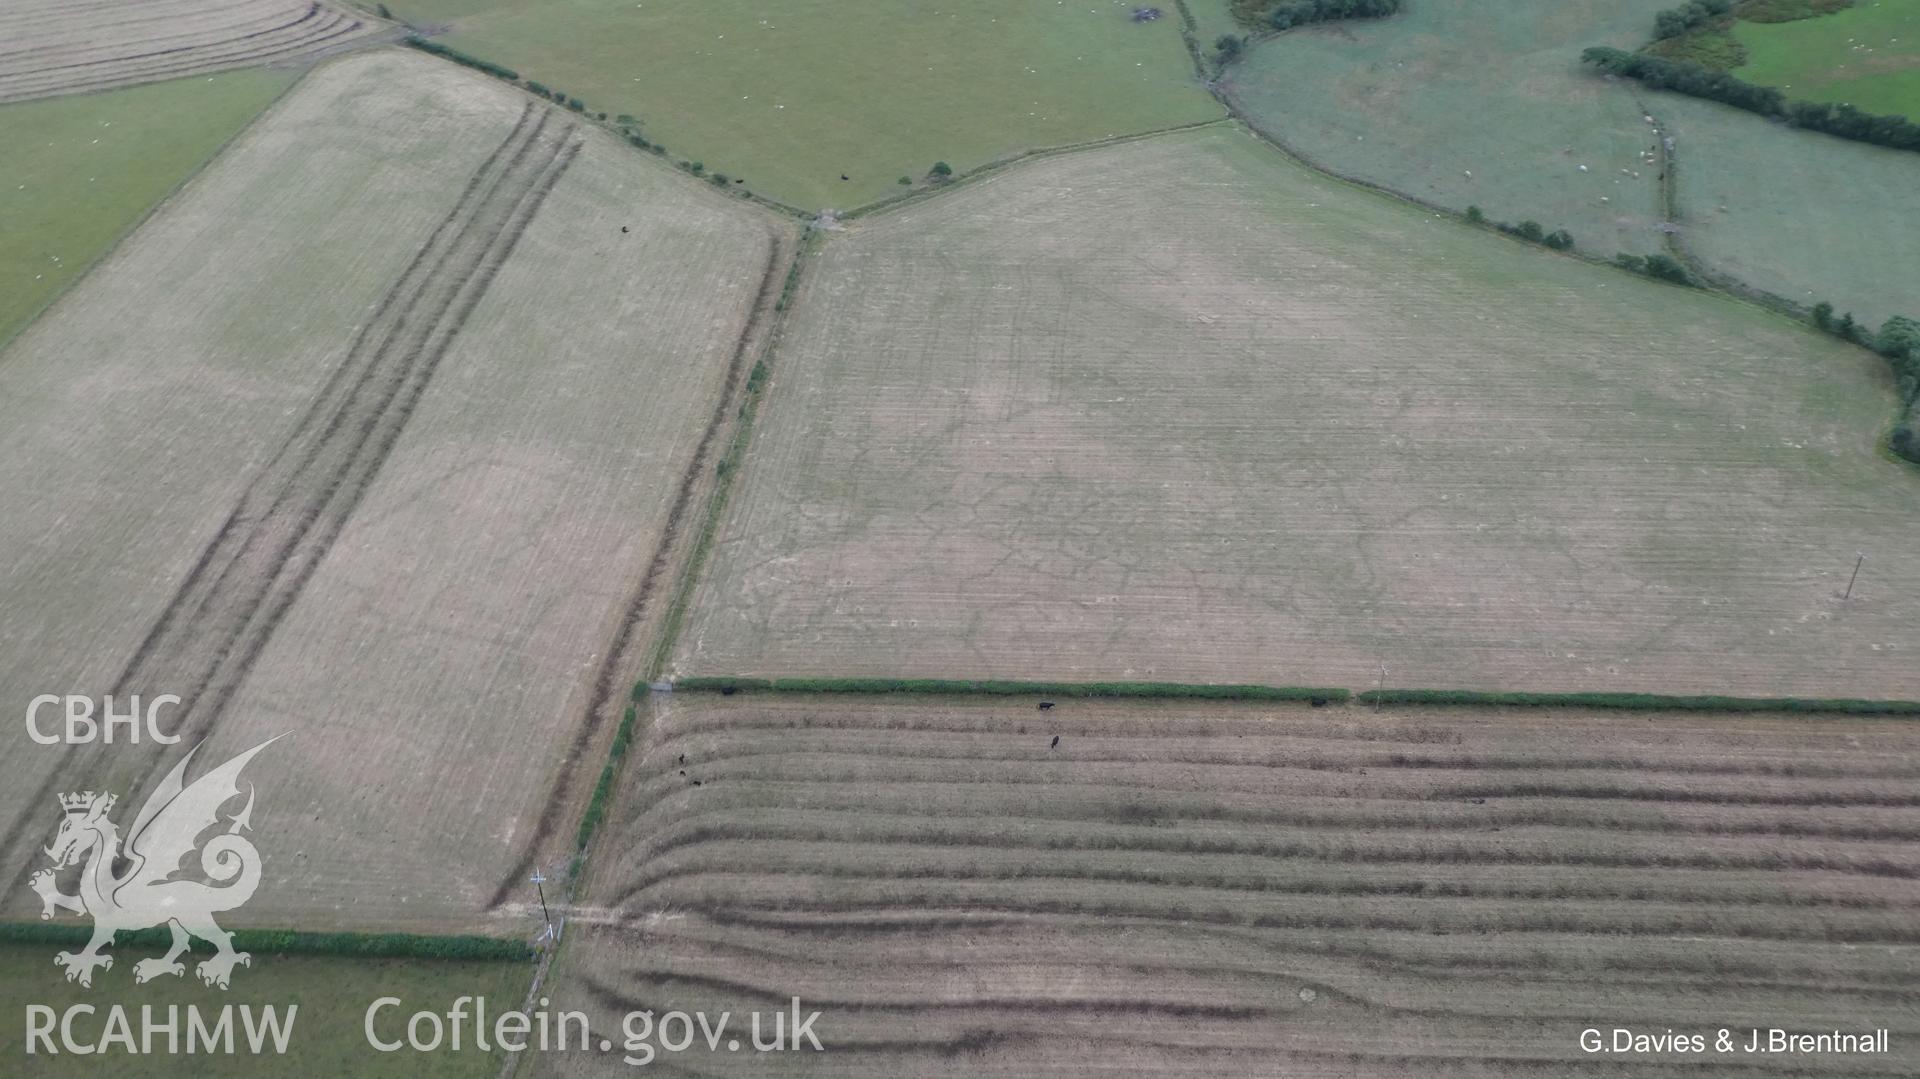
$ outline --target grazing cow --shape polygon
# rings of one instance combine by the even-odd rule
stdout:
[[[1052,710],[1055,706],[1055,702],[1049,701],[1043,701],[1038,704],[1038,710],[1043,712]]]
[[[1311,706],[1317,708],[1326,707],[1329,703],[1329,698],[1317,696],[1310,699]]]
[[[1057,748],[1060,742],[1060,736],[1056,735],[1052,738],[1050,745],[1050,749]]]

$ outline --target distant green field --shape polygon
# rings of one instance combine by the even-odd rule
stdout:
[[[1394,18],[1337,23],[1283,33],[1259,44],[1227,73],[1228,92],[1255,124],[1328,169],[1457,211],[1476,204],[1494,221],[1538,220],[1546,229],[1567,228],[1581,250],[1609,257],[1620,251],[1649,252],[1660,248],[1657,171],[1640,157],[1655,142],[1632,95],[1581,70],[1577,55],[1589,44],[1633,48],[1646,39],[1655,13],[1671,0],[1576,0],[1551,5],[1522,0],[1461,0],[1453,3],[1416,3]]]
[[[1748,51],[1748,61],[1734,72],[1747,81],[1784,88],[1790,98],[1851,103],[1867,111],[1920,117],[1920,0],[1860,0],[1852,8],[1830,15],[1784,23],[1737,22],[1733,33]]]
[[[1920,155],[1788,128],[1752,114],[1679,94],[1651,94],[1652,104],[1676,140],[1679,240],[1688,252],[1712,269],[1807,307],[1824,299],[1876,326],[1889,315],[1920,316],[1920,251],[1915,222],[1920,220]]]
[[[423,1009],[444,1014],[453,999],[465,995],[484,997],[490,1014],[521,1007],[532,978],[530,963],[359,959],[256,955],[250,966],[237,969],[229,991],[206,987],[194,976],[192,964],[205,956],[187,955],[188,973],[136,986],[132,967],[147,951],[118,948],[119,960],[87,989],[65,981],[52,959],[56,947],[0,944],[0,1037],[0,1058],[6,1075],[41,1077],[120,1075],[165,1078],[222,1079],[263,1075],[428,1077],[434,1079],[494,1076],[502,1063],[498,1052],[381,1053],[369,1046],[362,1028],[367,1007],[378,998],[391,995],[405,1002],[402,1008],[385,1011],[376,1030],[385,1041],[404,1035],[404,1017]],[[298,1008],[286,1055],[218,1054],[125,1056],[25,1055],[25,1008],[36,1003],[62,1012],[73,1004],[89,1004],[102,1011],[116,1004],[126,1007],[137,1025],[143,1005],[153,1006],[163,1019],[168,1005],[197,1005],[207,1017],[225,1004]],[[75,1038],[97,1040],[106,1020],[97,1013],[75,1021]]]
[[[101,93],[0,106],[0,228],[0,344],[6,341],[115,243],[128,230],[296,79],[292,72],[250,70],[184,79]]]
[[[591,111],[639,116],[650,139],[666,144],[675,160],[696,160],[745,181],[749,189],[798,206],[851,208],[900,192],[899,176],[921,177],[938,160],[962,171],[1017,152],[1202,121],[1222,115],[1219,107],[1197,83],[1174,15],[1139,25],[1129,20],[1132,0],[1083,0],[1042,4],[1021,0],[802,0],[772,6],[740,0],[573,0],[395,0],[395,13],[418,25],[452,23],[443,43],[516,69],[525,76],[585,101]]]
[[[1805,306],[1824,298],[1876,325],[1891,314],[1915,314],[1920,255],[1912,223],[1920,218],[1920,156],[1797,130],[1718,104],[1601,79],[1577,64],[1579,50],[1595,43],[1632,48],[1645,41],[1662,0],[1618,4],[1596,0],[1542,6],[1523,0],[1464,0],[1457,4],[1411,4],[1403,16],[1288,32],[1261,43],[1227,74],[1231,96],[1254,122],[1324,167],[1453,210],[1478,204],[1492,220],[1532,219],[1572,231],[1580,251],[1602,255],[1660,249],[1658,169],[1640,163],[1655,138],[1642,117],[1650,112],[1678,140],[1674,215],[1686,250],[1710,269]],[[1831,24],[1843,15],[1743,28],[1769,30]],[[1920,9],[1920,0],[1901,0],[1901,10]]]

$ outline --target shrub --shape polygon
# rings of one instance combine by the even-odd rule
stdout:
[[[937,182],[945,181],[951,178],[954,170],[945,161],[937,161],[930,169],[928,173],[929,178]]]
[[[1910,419],[1896,427],[1889,443],[1894,452],[1909,461],[1920,464],[1920,431],[1916,431]]]
[[[1483,211],[1476,205],[1470,205],[1467,209],[1466,214],[1466,218],[1470,223],[1477,224],[1483,223],[1485,219]]]
[[[1832,327],[1833,304],[1823,301],[1814,306],[1812,310],[1812,318],[1816,327],[1824,331],[1830,331]]]
[[[911,186],[913,182],[911,178],[908,176],[903,175],[897,179],[896,183],[901,186]]]
[[[1213,58],[1216,64],[1223,67],[1237,59],[1244,53],[1245,39],[1239,35],[1227,34],[1217,38],[1214,44]]]
[[[1658,12],[1655,18],[1655,36],[1662,39],[1675,37],[1727,13],[1732,8],[1732,0],[1693,0],[1679,7]]]
[[[1569,231],[1562,229],[1546,236],[1542,242],[1550,248],[1559,251],[1571,250],[1575,244]]]

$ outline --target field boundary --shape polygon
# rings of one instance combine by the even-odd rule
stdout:
[[[232,945],[238,949],[272,954],[358,957],[363,958],[414,958],[471,961],[525,961],[534,958],[535,950],[524,941],[481,935],[433,935],[398,933],[324,932],[284,929],[241,929],[232,930]],[[83,947],[93,936],[92,926],[33,922],[0,922],[0,943]],[[115,948],[166,948],[173,938],[165,926],[117,934]],[[211,953],[214,947],[198,938],[190,940],[193,952]]]
[[[1388,688],[1355,692],[1345,688],[1240,684],[1141,682],[1055,682],[982,679],[935,679],[919,678],[695,676],[672,681],[674,692],[732,695],[739,693],[834,694],[869,696],[902,695],[1053,696],[1084,699],[1165,699],[1315,702],[1330,704],[1553,708],[1714,712],[1737,714],[1777,712],[1864,715],[1920,715],[1920,700],[1850,698],[1750,697],[1727,695],[1680,695],[1603,691],[1547,692],[1413,688]],[[636,690],[636,696],[648,688],[644,682]]]
[[[725,514],[735,482],[744,465],[759,408],[766,391],[785,321],[800,284],[806,259],[818,250],[821,242],[817,229],[804,232],[794,249],[778,295],[772,302],[768,329],[759,354],[746,377],[733,436],[717,463],[715,487],[708,497],[707,511],[684,569],[676,585],[657,636],[656,645],[643,670],[648,681],[658,679],[666,668]],[[634,686],[633,697],[637,702],[645,692],[646,680]]]
[[[523,856],[503,878],[485,909],[496,910],[538,858],[540,849],[556,833],[569,804],[581,804],[568,795],[577,769],[607,726],[604,714],[617,699],[618,666],[627,658],[663,578],[668,577],[674,557],[682,550],[683,526],[734,401],[752,390],[746,360],[762,327],[778,305],[773,293],[783,259],[798,260],[799,246],[769,222],[768,250],[760,284],[734,345],[713,412],[678,483],[660,539],[640,579],[625,600],[594,683],[587,711],[563,760]],[[603,807],[607,796],[600,785],[611,787],[619,756],[625,753],[620,734],[632,735],[631,708],[617,729],[593,792],[588,795],[574,852],[575,869],[580,864],[593,829],[586,827],[585,815],[597,800]],[[670,626],[663,620],[656,634],[665,637]],[[677,598],[680,580],[672,583]],[[575,872],[568,888],[579,878]]]
[[[971,679],[830,678],[826,677],[768,678],[705,676],[675,680],[673,686],[676,691],[719,693],[725,695],[746,691],[822,694],[830,693],[851,694],[983,695],[996,696],[1049,695],[1076,698],[1161,698],[1345,702],[1351,698],[1351,692],[1344,688],[1195,683],[1128,682],[1059,682]]]
[[[1357,703],[1453,706],[1539,707],[1576,707],[1621,710],[1691,711],[1737,713],[1775,712],[1838,713],[1861,715],[1920,715],[1920,701],[1893,699],[1762,697],[1745,697],[1721,695],[1669,695],[1627,692],[1571,692],[1557,693],[1391,688],[1360,692],[1354,698]]]
[[[853,220],[946,193],[1028,161],[1070,154],[1224,124],[1232,123],[1234,119],[1229,109],[1229,115],[1180,125],[1105,137],[1093,140],[1025,150],[995,159],[969,170],[955,173],[953,178],[939,184],[888,197],[835,215],[839,221]]]

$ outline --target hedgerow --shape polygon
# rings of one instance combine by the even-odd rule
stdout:
[[[1353,18],[1379,18],[1395,14],[1401,9],[1401,0],[1234,0],[1230,8],[1237,19],[1246,25],[1282,30],[1313,23]]]
[[[1354,698],[1359,703],[1438,705],[1543,707],[1576,707],[1631,710],[1755,712],[1798,712],[1888,715],[1920,715],[1920,701],[1856,699],[1756,698],[1713,695],[1685,696],[1639,693],[1597,692],[1552,693],[1431,689],[1387,689],[1363,691]]]
[[[314,932],[294,930],[239,929],[233,932],[232,946],[238,950],[268,954],[347,956],[365,958],[421,958],[455,960],[523,960],[534,954],[524,941],[474,935],[435,936],[395,933]],[[82,947],[91,939],[92,927],[70,924],[0,922],[0,942],[58,947]],[[114,947],[164,950],[171,945],[171,932],[163,927],[117,934]],[[192,949],[206,954],[213,951],[212,945],[193,937]]]
[[[980,680],[856,678],[773,678],[693,677],[675,681],[674,689],[699,692],[775,691],[779,692],[872,694],[891,693],[993,695],[997,696],[1032,695],[1089,698],[1165,698],[1344,702],[1352,698],[1349,689],[1325,687],[1283,687],[1242,684],[1202,684],[1142,682],[1094,682],[1080,683]]]
[[[598,779],[576,834],[576,849],[584,849],[588,845],[603,819],[611,797],[619,765],[630,747],[637,718],[637,706],[629,705],[626,709],[611,746],[610,755]],[[633,691],[636,700],[642,692],[645,682]]]
[[[1895,149],[1920,151],[1920,124],[1898,115],[1874,115],[1847,104],[1798,101],[1789,102],[1780,90],[1748,83],[1724,71],[1713,70],[1698,64],[1596,45],[1583,51],[1581,59],[1605,72],[1637,80],[1649,86],[1713,100],[1762,115],[1785,120],[1794,126]]]
[[[511,68],[478,58],[441,44],[430,41],[417,35],[410,35],[404,40],[408,46],[452,61],[508,81],[519,81],[519,73]]]

